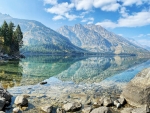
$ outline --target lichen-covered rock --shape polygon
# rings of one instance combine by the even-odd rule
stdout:
[[[150,68],[146,68],[148,69],[145,69],[139,73],[128,83],[126,87],[123,91],[121,97],[124,97],[126,99],[127,103],[133,106],[140,107],[144,106],[142,105],[148,105],[146,104],[150,105]]]
[[[16,105],[25,106],[29,105],[28,104],[28,102],[27,98],[25,98],[22,94],[21,96],[17,96],[14,102]]]
[[[93,113],[112,113],[110,109],[107,107],[100,107],[95,109],[94,109],[90,112]]]
[[[81,109],[82,105],[81,103],[75,102],[71,102],[73,103],[68,103],[63,105],[63,109],[66,111],[77,111]]]

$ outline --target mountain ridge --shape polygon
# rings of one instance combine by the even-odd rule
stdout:
[[[73,44],[79,47],[87,50],[93,52],[98,52],[103,53],[108,52],[114,54],[140,54],[145,52],[149,52],[147,50],[140,47],[131,43],[131,42],[124,38],[120,36],[108,31],[99,25],[95,25],[89,24],[91,25],[85,25],[77,24],[73,26],[66,26],[60,27],[57,31],[61,34],[68,38]],[[74,39],[77,38],[82,42],[81,45],[79,45],[73,40],[70,39]],[[89,40],[88,43],[85,41],[83,41],[83,38],[85,38]],[[98,43],[99,39],[98,41],[99,37],[101,41],[100,42],[102,43]],[[89,48],[86,47],[87,43],[89,46]],[[85,35],[82,35],[83,34]]]
[[[0,13],[0,25],[5,20],[8,22],[12,21],[15,25],[19,24],[20,25],[23,32],[24,37],[23,39],[24,45],[22,49],[20,50],[24,53],[49,53],[47,54],[60,53],[71,54],[71,53],[75,54],[77,53],[81,53],[88,52],[72,44],[69,39],[63,36],[50,28],[47,27],[41,23],[37,21],[33,20],[20,19],[14,18],[8,15]]]

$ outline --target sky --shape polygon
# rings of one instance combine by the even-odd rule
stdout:
[[[52,28],[52,29],[56,30],[60,27],[65,25],[72,26],[79,23],[84,25],[87,24],[91,24],[100,25],[110,31],[122,36],[126,38],[131,38],[136,40],[140,43],[145,44],[150,46],[150,0],[0,0],[0,13],[4,14],[8,14],[13,17],[16,18],[24,19],[35,20],[39,21],[48,27]]]

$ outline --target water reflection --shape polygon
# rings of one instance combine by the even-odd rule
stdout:
[[[99,82],[111,76],[119,73],[124,71],[129,68],[142,63],[148,60],[149,59],[134,57],[122,57],[118,56],[110,57],[89,57],[81,56],[83,57],[59,56],[29,56],[19,61],[14,61],[0,62],[0,81],[3,85],[5,88],[12,87],[22,85],[27,85],[36,84],[40,82],[53,76],[54,76],[63,81],[72,81],[76,83],[84,82],[87,83]]]
[[[2,84],[4,88],[13,87],[20,84],[20,82],[22,78],[22,72],[23,68],[22,67],[19,63],[21,61],[17,60],[13,60],[15,61],[1,61],[0,64],[0,81]]]
[[[134,66],[142,63],[148,60],[149,59],[134,57],[125,57],[116,56],[112,57],[91,57],[77,62],[72,65],[66,70],[56,76],[58,78],[64,81],[72,81],[78,83],[82,82],[87,83],[101,82],[103,80],[109,77],[122,72]]]

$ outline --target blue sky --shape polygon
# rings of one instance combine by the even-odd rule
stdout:
[[[26,19],[35,20],[39,21],[45,25],[55,30],[64,25],[68,25],[71,26],[77,23],[86,24],[93,24],[100,25],[109,30],[126,38],[133,38],[141,43],[145,43],[147,46],[150,42],[150,0],[1,0],[0,3],[0,12],[4,14],[8,14],[13,17],[15,18]]]

